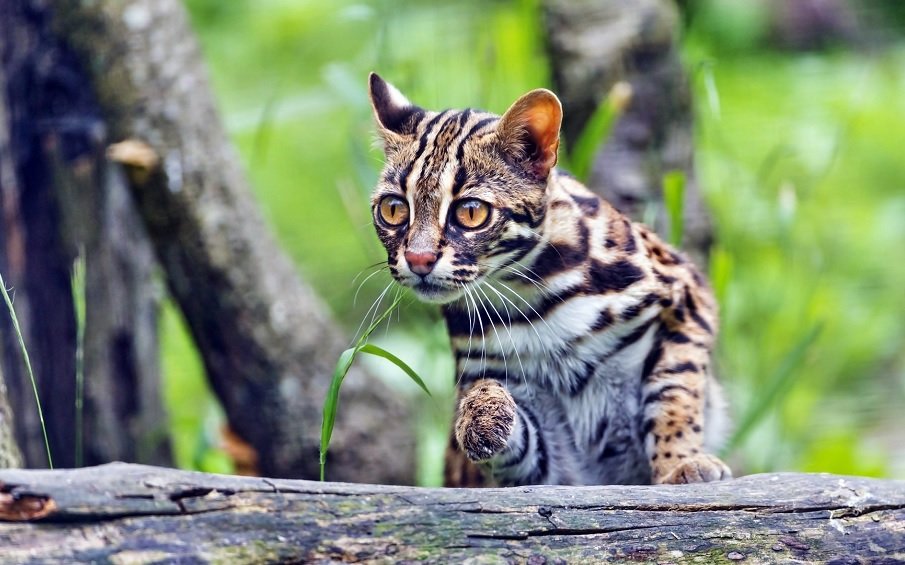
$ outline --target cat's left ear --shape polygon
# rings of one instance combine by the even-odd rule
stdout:
[[[508,109],[501,119],[497,128],[497,133],[506,150],[527,165],[529,171],[541,179],[546,179],[552,168],[556,165],[562,114],[562,107],[560,101],[551,91],[544,89],[536,89],[522,96]]]
[[[424,114],[424,110],[410,102],[399,90],[376,74],[372,72],[369,76],[369,95],[376,120],[379,127],[379,132],[385,143],[385,151],[390,152],[413,136],[415,128],[420,118]]]

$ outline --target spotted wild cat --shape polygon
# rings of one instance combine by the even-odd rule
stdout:
[[[423,300],[442,304],[456,360],[459,400],[446,463],[446,483],[450,486],[534,484],[687,483],[730,478],[729,467],[710,453],[725,427],[719,386],[712,376],[710,355],[717,328],[716,305],[708,285],[694,266],[645,227],[631,222],[569,175],[555,169],[562,112],[559,100],[549,90],[534,90],[519,98],[502,117],[475,110],[431,112],[413,105],[395,88],[375,74],[370,75],[370,95],[387,159],[372,199],[375,227],[388,255],[388,267],[393,277]]]

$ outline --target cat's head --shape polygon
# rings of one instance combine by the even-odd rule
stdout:
[[[547,181],[556,162],[562,113],[560,102],[552,92],[538,88],[516,100],[502,117],[474,110],[433,112],[414,105],[393,86],[372,72],[370,76],[370,97],[387,160],[372,197],[373,220],[379,237],[387,251],[389,271],[398,282],[411,289],[424,301],[447,303],[461,296],[465,288],[486,278],[518,268],[518,262],[538,244],[544,218]]]

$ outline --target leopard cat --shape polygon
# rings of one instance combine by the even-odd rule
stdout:
[[[415,105],[377,74],[370,74],[370,97],[387,160],[372,197],[373,219],[392,277],[424,301],[441,304],[456,361],[458,403],[444,470],[447,486],[691,483],[731,478],[731,470],[711,453],[726,428],[721,390],[712,376],[710,355],[717,331],[717,304],[704,278],[684,255],[669,247],[650,229],[633,223],[567,173],[556,169],[562,108],[554,93],[540,88],[523,95],[501,116],[472,109],[429,111]]]

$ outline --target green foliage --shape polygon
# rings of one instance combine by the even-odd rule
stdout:
[[[588,182],[595,155],[608,138],[613,126],[627,104],[630,97],[630,87],[625,83],[620,82],[615,85],[605,99],[600,102],[579,135],[574,147],[569,153],[568,158],[563,164],[575,177],[583,182]]]
[[[676,247],[680,247],[682,243],[684,227],[684,215],[683,217],[684,205],[685,183],[686,180],[684,172],[676,170],[667,172],[663,178],[663,194],[665,207],[669,223],[669,242]]]
[[[686,49],[691,67],[702,68],[697,62],[708,60],[721,112],[703,98],[697,116],[698,172],[716,223],[718,247],[711,265],[711,277],[721,304],[722,329],[718,371],[727,385],[739,428],[733,455],[735,465],[750,472],[780,469],[814,469],[816,456],[823,471],[901,475],[905,470],[905,455],[892,430],[900,426],[897,413],[904,400],[903,379],[905,289],[905,193],[901,190],[905,169],[897,133],[905,127],[904,86],[895,72],[905,61],[901,48],[870,57],[843,53],[802,57],[767,55],[717,59],[692,38]],[[780,378],[799,344],[807,343],[817,324],[823,329],[788,376]],[[827,453],[848,454],[854,459],[827,459]]]
[[[0,274],[0,292],[2,294],[8,310],[18,342],[21,354],[32,386],[46,450],[49,468],[53,469],[53,461],[42,408],[34,374],[23,336],[16,313],[5,283]]]
[[[321,481],[325,480],[326,458],[338,408],[340,388],[358,353],[365,353],[388,360],[394,365],[400,369],[430,397],[430,392],[423,381],[413,369],[395,355],[384,349],[367,341],[371,335],[394,311],[400,305],[401,295],[397,295],[396,299],[390,305],[362,334],[354,346],[343,351],[338,360],[332,376],[330,388],[324,402],[319,460]],[[374,307],[379,308],[379,301]]]
[[[781,395],[786,392],[792,384],[795,372],[800,366],[809,350],[819,335],[822,327],[820,324],[816,324],[795,344],[771,375],[767,378],[765,386],[759,391],[753,402],[738,420],[737,426],[724,451],[731,453],[746,437],[756,425],[763,421],[767,412],[776,405]]]

